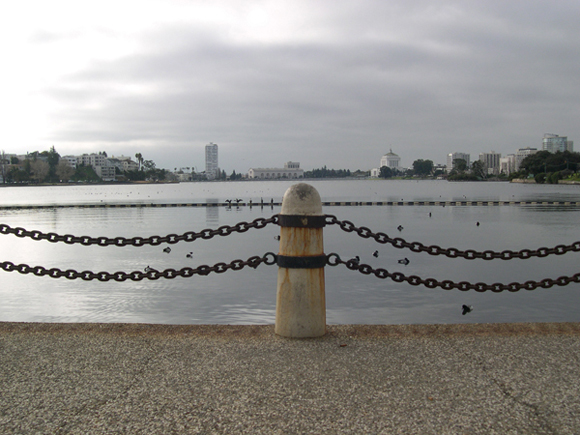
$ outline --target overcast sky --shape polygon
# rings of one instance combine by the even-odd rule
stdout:
[[[403,167],[420,158],[444,164],[448,152],[470,152],[472,160],[481,152],[497,151],[505,155],[527,146],[540,148],[544,132],[568,136],[580,150],[580,4],[579,0],[426,1],[410,0],[304,1],[94,1],[5,1],[0,18],[0,79],[0,150],[20,154],[54,147],[62,155],[107,151],[108,155],[142,155],[162,168],[192,166],[204,170],[204,146],[211,141],[219,145],[219,165],[227,172],[245,172],[252,167],[281,167],[285,161],[299,161],[303,169],[322,168],[372,169],[390,148],[401,157]]]

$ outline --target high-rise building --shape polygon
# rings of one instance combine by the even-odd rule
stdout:
[[[548,151],[552,153],[568,151],[573,152],[573,141],[568,141],[568,137],[552,134],[545,134],[542,143],[542,150]]]
[[[484,164],[487,174],[491,174],[495,175],[499,174],[501,154],[491,151],[491,153],[479,153],[479,160]]]
[[[460,159],[464,160],[466,163],[468,169],[470,166],[470,154],[458,152],[454,152],[456,153],[452,153],[448,154],[447,159],[447,172],[450,172],[454,167],[454,161]]]
[[[212,180],[219,176],[218,153],[218,145],[211,142],[205,146],[205,170],[207,180]]]
[[[530,155],[534,154],[538,152],[539,151],[535,148],[525,147],[527,148],[521,148],[516,151],[515,160],[515,171],[519,171],[521,163],[524,159]]]

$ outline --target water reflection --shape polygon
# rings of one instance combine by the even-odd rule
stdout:
[[[207,204],[209,204],[205,207],[206,211],[206,225],[211,226],[219,223],[219,209],[221,208],[215,205],[209,205],[217,203],[217,200],[213,200],[208,200]]]
[[[0,321],[17,321],[193,323],[273,323],[275,310],[276,267],[259,266],[256,270],[248,268],[235,272],[166,280],[131,282],[106,282],[57,279],[0,271]],[[544,321],[578,321],[577,307],[580,302],[580,285],[497,294],[429,289],[363,275],[341,266],[325,270],[328,323],[434,323]],[[323,211],[391,236],[448,248],[486,250],[516,250],[569,244],[578,239],[577,225],[580,209],[573,207],[505,206],[494,207],[460,206],[328,207]],[[279,227],[271,225],[263,229],[175,244],[169,254],[162,251],[165,246],[111,247],[54,244],[0,234],[0,260],[61,269],[123,271],[141,270],[148,265],[160,270],[226,262],[278,250]],[[280,209],[270,203],[283,187],[283,183],[239,183],[253,192],[245,194],[254,198],[253,206],[232,206],[229,212],[220,212],[220,206],[155,208],[79,208],[0,211],[2,223],[47,232],[91,236],[124,237],[179,234],[271,216]],[[348,233],[333,225],[324,229],[325,253],[336,252],[343,258],[360,257],[362,262],[394,272],[456,281],[509,282],[553,278],[578,272],[578,253],[524,260],[494,261],[453,259],[402,250]],[[203,202],[217,204],[227,198],[241,197],[243,193],[223,191],[224,183],[199,183],[212,192],[166,190],[169,196],[203,196]],[[383,196],[416,197],[428,194],[431,185],[415,183],[417,191],[381,193],[381,189],[410,189],[410,184],[373,182],[376,190]],[[321,183],[321,193],[338,197],[372,185],[366,182],[336,183]],[[133,194],[162,200],[162,185],[152,193],[140,186]],[[478,186],[472,193],[478,197],[502,196],[488,186],[489,192]],[[466,188],[456,186],[439,194],[450,197],[463,190],[469,198]],[[474,311],[462,317],[462,304],[474,305]],[[411,259],[407,266],[397,263],[403,257]],[[96,188],[91,194],[101,197]],[[76,200],[64,197],[63,202]]]

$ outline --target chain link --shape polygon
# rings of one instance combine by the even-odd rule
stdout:
[[[327,264],[331,266],[344,265],[350,270],[357,271],[365,275],[369,275],[374,274],[377,278],[384,279],[389,278],[398,283],[405,282],[414,286],[423,285],[431,289],[439,287],[445,290],[457,289],[463,291],[474,290],[479,292],[491,291],[495,293],[505,291],[516,292],[522,289],[527,290],[534,290],[539,287],[547,289],[555,285],[560,286],[565,286],[571,283],[580,283],[580,273],[577,273],[570,277],[564,276],[555,279],[547,278],[538,282],[529,280],[523,283],[514,282],[507,284],[498,283],[488,284],[480,282],[474,284],[464,281],[457,283],[449,280],[439,281],[433,278],[428,278],[424,279],[415,275],[407,276],[399,272],[390,273],[386,269],[380,268],[374,268],[366,264],[362,264],[355,260],[351,259],[346,261],[342,260],[338,254],[332,253],[327,256]]]
[[[205,229],[198,232],[187,232],[181,235],[174,234],[170,234],[164,237],[155,235],[147,238],[139,237],[128,238],[120,237],[111,238],[105,237],[76,236],[68,234],[62,235],[54,233],[46,233],[36,230],[29,231],[20,227],[12,228],[8,225],[4,224],[0,224],[0,234],[12,234],[20,238],[28,237],[34,240],[46,240],[53,243],[62,242],[70,245],[75,244],[81,244],[85,246],[96,245],[104,247],[113,245],[120,247],[128,246],[159,245],[163,243],[174,244],[183,241],[188,242],[192,242],[200,238],[206,240],[210,239],[217,235],[222,236],[227,236],[235,232],[243,233],[252,228],[259,229],[266,227],[269,224],[278,224],[278,215],[274,215],[269,218],[258,218],[249,223],[247,222],[240,222],[235,225],[231,226],[224,225],[216,229]]]
[[[342,221],[338,219],[333,215],[326,215],[326,225],[338,225],[344,232],[355,232],[361,237],[367,239],[372,238],[377,242],[383,244],[390,244],[396,248],[401,249],[407,248],[416,253],[424,252],[430,255],[444,255],[450,258],[456,258],[460,257],[469,260],[479,259],[488,260],[498,259],[507,260],[516,258],[521,259],[526,259],[534,257],[542,258],[551,255],[562,255],[568,252],[580,252],[580,241],[576,241],[570,245],[558,245],[552,248],[542,247],[535,250],[525,249],[518,251],[506,250],[499,252],[488,250],[481,252],[473,250],[461,250],[454,248],[443,248],[437,245],[433,245],[427,246],[419,242],[408,242],[401,238],[390,238],[387,234],[380,232],[375,233],[365,226],[357,227],[351,222],[347,220]]]
[[[113,273],[107,272],[103,272],[83,271],[79,272],[73,269],[62,270],[58,268],[52,268],[48,269],[41,266],[30,266],[26,264],[20,264],[16,265],[10,262],[0,262],[0,269],[9,272],[15,271],[24,274],[33,274],[37,276],[48,276],[52,278],[66,278],[70,280],[81,279],[85,281],[98,280],[104,282],[114,280],[118,282],[122,282],[129,279],[133,281],[140,281],[144,279],[152,280],[156,280],[160,278],[172,279],[178,277],[188,278],[197,275],[205,276],[211,273],[223,273],[229,270],[240,270],[247,266],[256,269],[260,264],[273,265],[277,263],[277,255],[271,252],[268,252],[262,256],[252,256],[246,260],[236,259],[229,263],[220,262],[212,266],[206,265],[201,265],[196,268],[187,267],[177,270],[171,268],[160,271],[153,269],[148,269],[144,272],[139,271],[127,272],[118,271]]]

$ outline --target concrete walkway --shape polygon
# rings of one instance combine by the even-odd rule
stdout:
[[[392,326],[331,325],[324,339],[291,340],[274,336],[273,326],[175,326],[128,324],[50,324],[0,323],[0,434],[115,434],[119,433],[286,434],[580,434],[580,327],[579,323]]]

